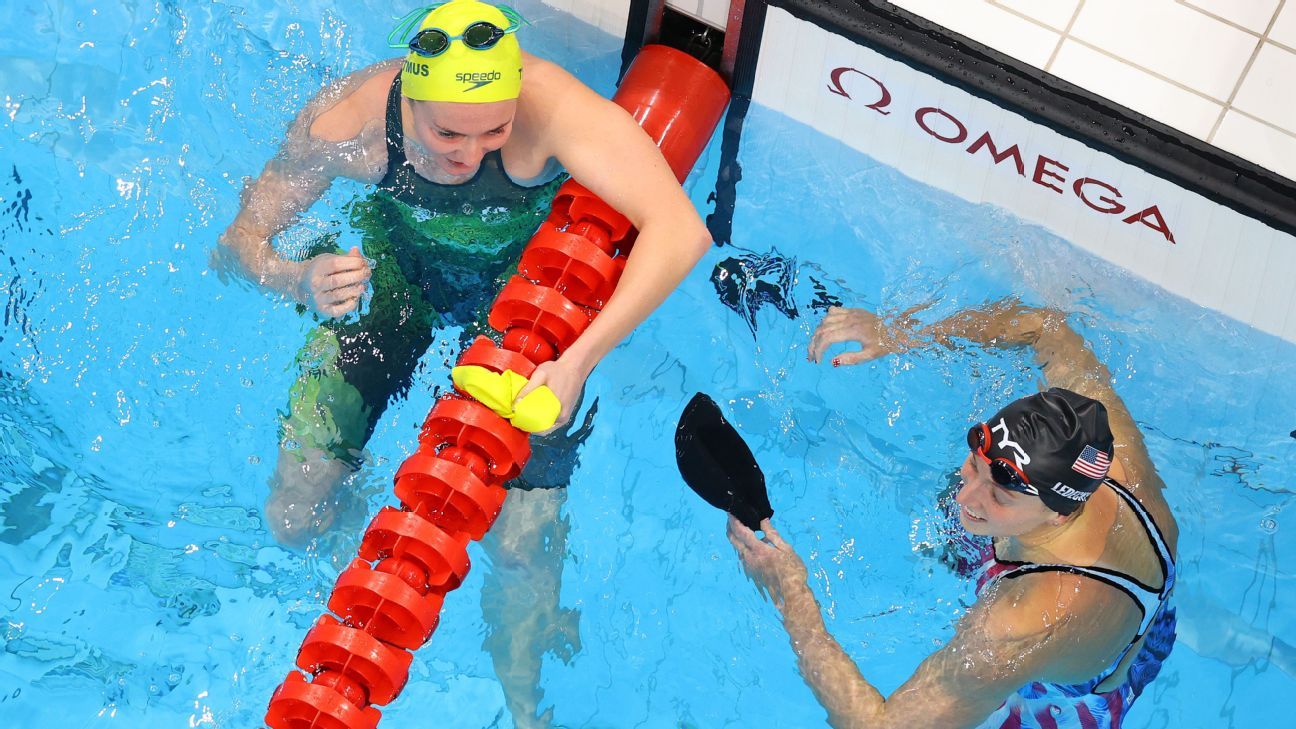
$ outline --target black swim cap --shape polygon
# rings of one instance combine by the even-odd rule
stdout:
[[[1040,498],[1050,509],[1061,514],[1070,514],[1084,504],[1106,477],[1113,454],[1113,435],[1109,426],[1106,408],[1101,402],[1061,388],[1052,389],[1016,400],[997,413],[986,423],[992,433],[987,455],[991,458],[1003,458],[1017,465],[1024,472]]]

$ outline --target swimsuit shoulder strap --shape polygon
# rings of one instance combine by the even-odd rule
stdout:
[[[1149,540],[1157,554],[1163,575],[1163,586],[1158,592],[1162,598],[1168,595],[1174,583],[1175,577],[1174,560],[1164,536],[1161,530],[1142,503],[1124,486],[1114,479],[1108,478],[1105,482],[1119,495],[1138,518],[1148,536]]]
[[[385,119],[385,134],[388,159],[388,175],[405,163],[401,114],[401,74],[397,73],[390,87],[387,100]]]

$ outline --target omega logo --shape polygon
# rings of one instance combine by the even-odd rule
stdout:
[[[1003,162],[1009,162],[1019,176],[1058,194],[1067,194],[1064,186],[1089,208],[1102,214],[1119,215],[1130,213],[1120,219],[1127,224],[1141,224],[1158,233],[1171,244],[1175,243],[1174,236],[1158,206],[1154,204],[1132,213],[1123,200],[1117,187],[1098,179],[1081,175],[1070,181],[1064,174],[1072,171],[1068,165],[1043,155],[1036,155],[1032,166],[1027,166],[1028,157],[1015,143],[1001,149],[987,130],[967,144],[972,134],[962,120],[937,106],[923,106],[914,111],[914,121],[927,135],[942,143],[964,147],[967,154],[975,156],[983,150],[998,170]],[[883,82],[873,76],[851,67],[837,67],[829,73],[828,92],[856,102],[844,84],[848,74],[856,74],[873,83],[876,100],[863,106],[884,116],[891,114],[892,95]]]

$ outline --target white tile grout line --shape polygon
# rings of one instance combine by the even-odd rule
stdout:
[[[1206,100],[1218,105],[1224,103],[1219,100],[1162,75],[1126,60],[1075,37],[1069,39],[1094,51],[1118,61],[1125,65],[1140,71]],[[1239,109],[1230,107],[1229,109],[1233,112],[1296,139],[1296,130],[1289,130]],[[1163,119],[1159,119],[1143,112],[1137,112],[1163,123],[1170,123]]]
[[[1068,36],[1071,41],[1119,62],[1124,65],[1152,76],[1185,91],[1216,104],[1224,104],[1222,100],[1187,85],[1182,82],[1147,68],[1078,37]]]
[[[1226,113],[1230,111],[1290,137],[1296,138],[1296,130],[1288,130],[1241,110],[1231,107],[1231,103],[1241,84],[1241,78],[1226,102],[1190,87],[1178,81],[1146,68],[1081,39],[1069,34],[1085,4],[1085,0],[1080,0],[1050,59],[1042,70],[1049,72],[1064,42],[1068,39],[1130,67],[1212,103],[1225,106],[1210,135],[1212,139]],[[1247,64],[1243,74],[1243,80],[1261,46],[1265,43],[1296,53],[1296,49],[1291,49],[1266,37],[1287,0],[1280,0],[1268,27],[1262,36],[1251,31],[1245,32],[1258,38],[1260,42]],[[1053,32],[1058,32],[1057,29],[1012,8],[1000,5],[994,0],[981,0],[993,6]],[[1216,17],[1181,0],[1175,1],[1211,17]],[[1143,114],[1157,121],[1168,125],[1169,121]],[[1210,138],[1203,140],[1210,143]]]
[[[1085,0],[1080,0],[1065,30],[1062,31],[1057,45],[1042,70],[1051,73],[1051,68],[1064,43],[1068,39],[1119,62],[1124,65],[1133,68],[1218,105],[1226,102],[1187,86],[1181,82],[1151,70],[1087,41],[1071,35],[1071,31],[1083,8]],[[999,5],[993,0],[983,0],[1004,11],[1031,22],[1035,25],[1059,33],[1055,28],[1011,8]]]
[[[1076,8],[1061,35],[1043,70],[1049,72],[1067,38],[1070,37],[1070,33],[1084,6],[1084,0],[1080,0]]]
[[[1005,12],[1016,16],[1040,27],[1047,29],[1056,33],[1065,33],[1070,27],[1070,22],[1065,30],[1051,25],[1035,17],[1024,13],[1012,7],[1001,5],[998,0],[981,0],[984,2]],[[1071,21],[1074,22],[1074,14]],[[1081,6],[1084,0],[1081,0]]]
[[[1218,15],[1208,10],[1194,4],[1188,0],[1175,0],[1176,3],[1231,27],[1253,36],[1260,37],[1268,32],[1267,30],[1262,34],[1241,25],[1233,21]],[[1281,9],[1283,3],[1280,1],[1274,16],[1275,19],[1278,13]],[[1271,29],[1273,23],[1273,19],[1271,19],[1269,26]]]
[[[1233,104],[1236,97],[1248,76],[1255,61],[1268,39],[1268,36],[1276,22],[1284,7],[1286,0],[1280,0],[1265,30],[1259,37],[1258,42],[1219,115],[1205,141],[1212,143],[1222,123],[1229,111],[1233,109]],[[1282,130],[1291,135],[1290,131]]]
[[[1250,120],[1274,130],[1294,139],[1296,139],[1296,131],[1286,129],[1239,109],[1235,108],[1229,109],[1235,114],[1248,118]]]

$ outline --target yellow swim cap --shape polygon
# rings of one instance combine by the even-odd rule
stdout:
[[[419,14],[426,13],[417,31],[439,30],[449,41],[443,51],[430,55],[411,49],[407,55],[401,75],[402,94],[412,100],[484,103],[518,98],[520,92],[522,69],[521,51],[514,33],[525,20],[506,6],[502,9],[478,0],[452,0],[442,4],[415,11],[393,32],[393,36],[404,36]],[[472,48],[469,44],[474,39],[462,37],[472,25],[487,22],[505,34],[487,48]],[[431,37],[433,47],[441,45],[441,38]],[[485,29],[477,28],[474,33],[482,33]]]

